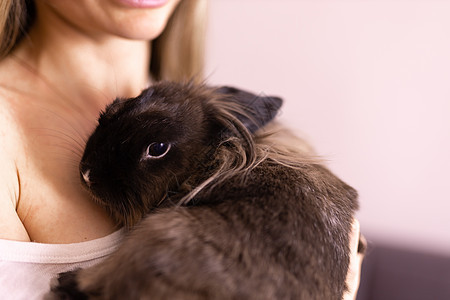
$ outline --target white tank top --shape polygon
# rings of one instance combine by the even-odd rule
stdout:
[[[119,244],[123,236],[123,229],[112,234],[102,238],[85,242],[70,244],[45,244],[30,242],[24,242],[5,240],[0,239],[0,299],[11,299],[15,300],[28,299],[41,299],[49,290],[49,282],[56,274],[74,269],[87,267],[98,263],[115,250]]]

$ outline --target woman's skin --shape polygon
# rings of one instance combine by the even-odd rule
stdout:
[[[83,141],[93,129],[99,112],[105,105],[117,96],[124,97],[135,96],[150,83],[148,69],[150,52],[148,40],[154,39],[163,29],[178,0],[169,0],[163,7],[144,9],[121,5],[119,1],[107,0],[92,1],[42,0],[37,2],[38,18],[29,35],[12,54],[0,62],[0,161],[2,165],[0,179],[0,238],[14,240],[50,243],[73,243],[102,237],[117,229],[105,212],[91,201],[79,184],[77,166],[82,150]]]

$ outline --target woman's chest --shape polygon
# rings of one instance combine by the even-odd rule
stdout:
[[[49,243],[70,243],[93,239],[109,234],[114,230],[114,225],[104,210],[94,202],[80,184],[78,167],[83,151],[85,141],[95,123],[93,119],[78,113],[43,105],[30,105],[18,112],[17,125],[17,140],[15,144],[17,148],[15,158],[20,190],[17,212],[31,239],[35,241]]]

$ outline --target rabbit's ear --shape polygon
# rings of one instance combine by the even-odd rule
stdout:
[[[217,92],[226,95],[228,100],[237,102],[243,109],[245,113],[239,113],[238,111],[232,112],[244,125],[252,134],[254,132],[268,123],[275,117],[282,104],[282,99],[278,97],[258,95],[232,87],[224,86],[217,89]]]

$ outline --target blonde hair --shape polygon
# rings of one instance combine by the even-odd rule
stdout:
[[[150,68],[152,76],[156,80],[168,80],[183,81],[193,78],[196,82],[201,82],[203,77],[204,55],[207,15],[207,0],[181,0],[178,6],[174,12],[162,34],[156,39],[152,43],[151,63]]]
[[[30,0],[0,0],[0,59],[1,59],[8,55],[26,34],[29,28],[34,21],[35,17],[35,9],[34,2]]]
[[[166,27],[160,36],[152,41],[152,51],[150,69],[150,73],[155,81],[161,79],[178,81],[193,78],[197,81],[201,81],[203,76],[204,58],[204,51],[207,15],[207,0],[181,0],[170,19]],[[34,21],[36,13],[35,6],[33,0],[0,0],[0,60],[8,55],[27,33]]]

